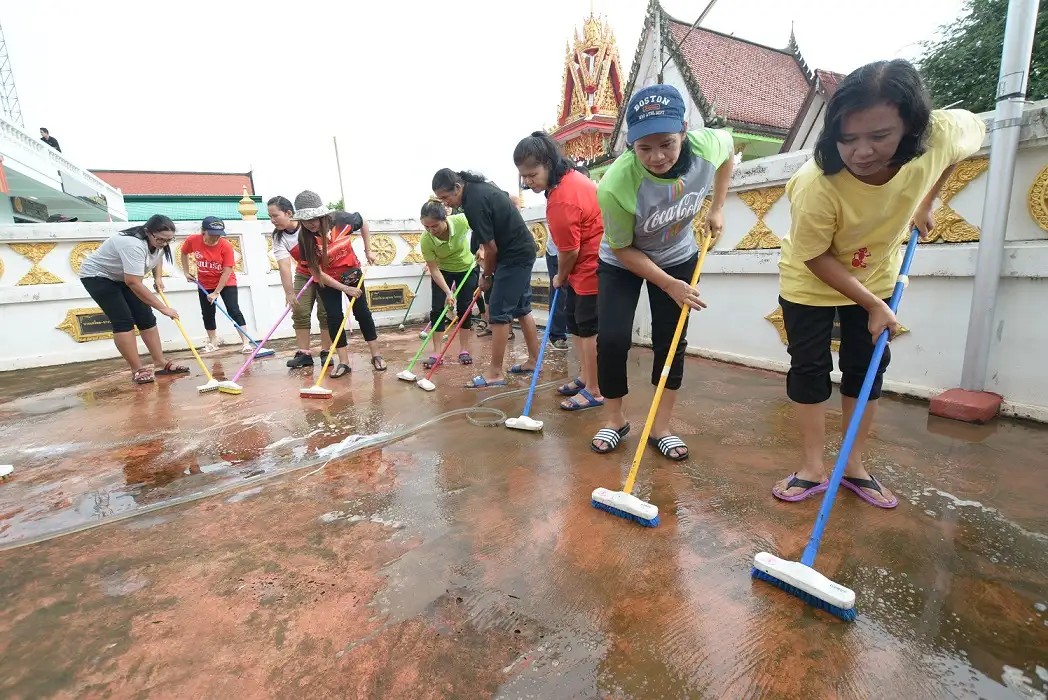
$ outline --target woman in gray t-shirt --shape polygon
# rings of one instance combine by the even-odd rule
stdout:
[[[142,367],[134,331],[136,326],[149,352],[159,375],[189,373],[188,367],[170,362],[164,358],[152,308],[173,319],[178,319],[178,312],[165,304],[144,285],[143,278],[152,270],[155,290],[163,290],[163,260],[172,261],[170,245],[175,233],[175,224],[166,216],[154,215],[143,225],[132,227],[108,239],[83,261],[79,274],[83,285],[111,323],[115,346],[133,370],[133,382],[141,384],[154,382],[153,369]]]

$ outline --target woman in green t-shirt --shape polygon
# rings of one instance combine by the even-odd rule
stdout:
[[[476,266],[471,270],[474,258],[470,248],[470,228],[465,214],[448,215],[445,207],[439,200],[429,200],[422,206],[421,222],[426,231],[420,241],[421,252],[430,272],[431,280],[431,324],[435,323],[445,305],[456,308],[459,317],[472,312],[469,307],[478,284],[479,274]],[[431,335],[434,352],[424,363],[425,368],[430,368],[438,362],[442,333],[450,322],[446,314],[439,327],[435,325]],[[473,362],[470,351],[471,333],[459,332],[459,362],[467,366]],[[468,315],[462,323],[462,330],[471,330],[472,318]],[[451,289],[452,284],[456,285],[457,295]]]

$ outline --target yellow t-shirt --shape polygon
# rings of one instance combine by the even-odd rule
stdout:
[[[787,183],[786,192],[791,208],[790,232],[782,241],[780,263],[780,295],[789,302],[813,306],[841,306],[855,304],[812,274],[805,263],[829,250],[871,292],[881,298],[888,298],[892,293],[902,261],[902,246],[909,237],[909,224],[916,209],[946,168],[963,160],[979,150],[985,135],[985,126],[979,118],[966,110],[937,110],[932,112],[925,153],[902,166],[897,174],[885,185],[875,186],[861,182],[845,169],[833,175],[825,176],[814,160],[809,160]]]

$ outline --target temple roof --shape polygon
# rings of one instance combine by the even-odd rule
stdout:
[[[743,131],[780,138],[785,136],[802,106],[815,77],[808,68],[797,46],[792,30],[789,43],[785,49],[779,49],[700,27],[690,30],[691,23],[671,17],[656,0],[649,0],[645,21],[625,92],[626,99],[642,86],[637,81],[647,44],[653,35],[656,24],[661,26],[661,41],[669,60],[675,63],[695,104],[700,108],[707,123],[722,116],[729,125]],[[619,135],[625,110],[619,113],[614,132]]]
[[[801,129],[807,131],[815,127],[822,117],[822,109],[836,91],[840,82],[846,76],[830,71],[816,69],[814,72],[815,78],[800,109],[797,114],[781,147],[781,153],[796,150],[804,144],[805,138],[801,136]]]
[[[250,196],[254,194],[252,173],[181,172],[169,171],[102,170],[91,170],[93,174],[109,184],[122,190],[123,194],[178,195],[233,195],[242,196],[245,188]]]

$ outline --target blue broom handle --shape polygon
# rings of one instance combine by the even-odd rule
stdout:
[[[869,398],[888,340],[889,330],[885,329],[879,336],[868,368],[832,474],[808,542],[800,562],[809,567],[813,565],[824,529],[830,513],[838,488],[856,439]],[[919,236],[918,230],[914,227],[908,241],[901,269],[888,305],[894,313],[898,309],[905,285],[903,279],[908,273],[916,248]]]
[[[529,416],[533,398],[544,356],[548,339],[553,323],[555,313],[557,297],[560,288],[554,288],[553,296],[550,303],[549,314],[543,336],[542,342],[533,375],[528,394],[522,415]]]
[[[223,307],[221,304],[217,304],[217,298],[213,305],[217,307],[230,322],[248,338],[251,343],[257,347],[258,343],[249,335],[247,334],[246,330],[237,323]],[[193,279],[196,284],[206,295],[210,294],[197,279]]]

